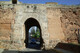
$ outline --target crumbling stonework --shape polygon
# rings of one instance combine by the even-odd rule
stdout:
[[[9,9],[11,8],[5,9],[0,8],[0,48],[5,48],[9,49],[10,44],[11,42],[11,38],[12,30],[11,25],[13,24],[14,20],[15,12],[14,14],[15,10],[13,9]]]
[[[79,38],[78,33],[78,29],[80,29],[80,8],[79,7],[77,8],[69,8],[61,9],[62,14],[63,14],[61,18],[62,26],[64,34],[66,36],[65,39],[66,37],[66,42],[71,43],[78,43]]]
[[[44,42],[43,44],[43,48],[48,49],[52,49],[60,42],[66,42],[71,43],[75,42],[78,43],[78,40],[77,29],[80,29],[80,7],[78,6],[68,6],[58,5],[56,2],[55,4],[53,3],[49,4],[51,3],[46,3],[48,4],[1,4],[0,7],[0,48],[8,49],[12,49],[21,50],[25,48],[26,48],[25,45],[24,41],[25,41],[26,38],[25,27],[24,28],[25,24],[24,23],[30,18],[32,18],[38,21],[39,24],[41,29],[42,36],[41,36]]]

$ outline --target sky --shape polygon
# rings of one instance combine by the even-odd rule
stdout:
[[[34,26],[29,29],[29,33],[31,33],[32,28],[34,28],[36,32],[37,28],[38,27]]]
[[[69,5],[75,5],[80,4],[80,0],[18,0],[21,1],[23,3],[36,4],[45,4],[47,2],[57,2],[58,4]],[[0,0],[1,1],[10,1],[8,0]]]

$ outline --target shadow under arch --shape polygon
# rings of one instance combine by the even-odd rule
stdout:
[[[28,18],[25,22],[24,25],[25,23],[25,42],[24,40],[25,44],[25,46],[27,49],[29,45],[27,44],[29,44],[28,41],[29,40],[28,37],[29,36],[28,32],[31,27],[35,26],[39,28],[40,30],[40,47],[37,49],[41,49],[42,45],[43,47],[43,42],[41,30],[41,27],[39,23],[36,19],[32,18]],[[36,49],[35,47],[34,49]]]

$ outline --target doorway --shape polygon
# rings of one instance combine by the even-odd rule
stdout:
[[[41,28],[39,23],[36,19],[32,18],[30,18],[26,20],[25,25],[25,34],[26,32],[25,37],[25,44],[26,48],[41,49],[42,45],[43,45],[43,41],[42,37]]]

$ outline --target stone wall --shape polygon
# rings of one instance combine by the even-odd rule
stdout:
[[[9,9],[11,8],[5,9],[0,8],[0,48],[4,48],[9,49],[11,41],[11,35],[12,33],[11,24],[13,24],[14,20],[15,12],[14,14],[14,9]]]
[[[12,0],[8,1],[0,1],[0,4],[13,4],[12,1]],[[21,2],[17,1],[17,4],[23,4]]]
[[[69,8],[71,7],[64,8],[64,6],[62,7],[58,5],[50,4],[51,5],[47,4],[17,4],[15,5],[11,4],[9,5],[1,5],[0,10],[0,48],[9,49],[14,49],[18,50],[16,49],[20,50],[25,48],[25,42],[24,44],[25,38],[25,29],[24,31],[25,27],[24,26],[27,19],[31,18],[36,19],[39,23],[41,27],[42,37],[44,42],[43,45],[46,48],[44,49],[49,49],[53,48],[60,42],[66,42],[70,43],[74,42],[78,43],[78,38],[77,29],[80,29],[80,8]]]
[[[54,48],[58,42],[60,42],[65,39],[63,38],[65,37],[61,26],[61,22],[60,18],[62,15],[62,14],[59,8],[47,8],[47,12],[48,22],[48,30],[50,37],[49,38],[50,42],[50,46]]]
[[[78,7],[66,7],[58,8],[54,7],[56,8],[50,7],[48,8],[47,9],[48,24],[48,30],[50,37],[49,41],[50,39],[50,44],[51,46],[49,47],[53,47],[57,45],[54,45],[60,43],[58,42],[72,43],[78,44],[80,40],[79,41],[80,37],[79,39],[79,34],[77,33],[80,33],[80,31],[77,30],[80,30],[80,15],[79,17],[80,13],[80,8]],[[54,17],[55,17],[55,18],[54,19]]]
[[[48,15],[47,13],[48,21],[48,30],[50,35],[50,39],[64,39],[64,35],[61,27],[61,22],[60,18],[62,15],[60,9],[54,8],[47,8],[47,11]]]
[[[78,29],[80,29],[80,7],[75,7],[77,8],[61,8],[62,17],[60,18],[61,20],[63,30],[65,37],[65,41],[69,43],[74,43],[78,44],[79,38]]]

